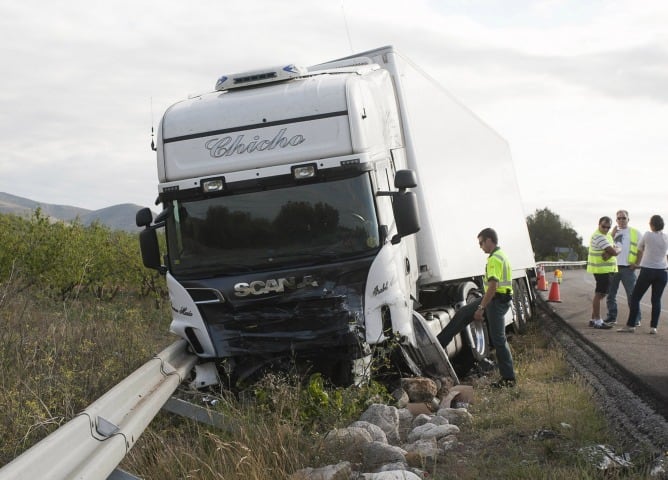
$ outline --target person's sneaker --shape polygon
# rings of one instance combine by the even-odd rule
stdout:
[[[490,386],[493,388],[499,389],[504,388],[512,388],[516,386],[516,380],[514,379],[500,379],[499,381],[491,383]]]
[[[631,327],[627,326],[617,330],[617,332],[624,333],[634,333],[635,331],[635,327]]]
[[[603,321],[605,322],[604,323],[608,325],[616,325],[617,322],[616,319],[607,319]]]
[[[652,327],[651,329],[650,327],[650,332],[648,333],[653,334],[657,334],[657,328]]]
[[[594,328],[599,329],[612,329],[613,327],[613,325],[604,323],[602,322],[603,323],[598,323],[594,324]]]

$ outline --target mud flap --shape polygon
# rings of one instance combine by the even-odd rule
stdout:
[[[423,316],[417,312],[413,312],[413,326],[417,343],[416,353],[420,358],[415,359],[423,374],[437,378],[440,377],[450,377],[456,385],[460,383],[457,375],[445,351],[436,337],[428,327]]]

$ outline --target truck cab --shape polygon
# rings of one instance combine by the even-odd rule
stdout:
[[[369,376],[372,347],[396,335],[415,345],[412,315],[418,272],[414,233],[420,229],[413,172],[407,170],[396,100],[389,73],[370,64],[309,72],[291,65],[220,78],[215,92],[190,98],[169,108],[162,118],[157,137],[159,199],[165,209],[157,226],[165,226],[167,253],[160,263],[154,229],[146,217],[138,222],[147,227],[142,242],[145,264],[165,270],[173,315],[171,330],[186,339],[197,356],[223,362],[236,381],[249,378],[266,368],[280,368],[296,361],[323,372],[337,383],[348,384]]]

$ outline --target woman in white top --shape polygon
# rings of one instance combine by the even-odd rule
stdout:
[[[665,287],[668,281],[668,274],[666,270],[668,266],[668,235],[663,232],[664,221],[660,215],[653,215],[650,220],[651,231],[645,233],[640,241],[638,246],[639,250],[637,263],[630,265],[630,269],[640,267],[640,272],[633,291],[630,306],[629,318],[625,327],[617,331],[624,332],[635,332],[634,323],[628,323],[635,319],[640,307],[640,301],[651,285],[652,289],[651,298],[651,317],[650,334],[656,334],[661,307],[661,298]]]

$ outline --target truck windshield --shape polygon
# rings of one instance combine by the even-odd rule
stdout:
[[[170,214],[167,224],[168,249],[172,273],[176,275],[206,274],[220,275],[290,266],[314,264],[368,254],[379,247],[379,231],[370,179],[367,173],[353,178],[340,179],[323,183],[315,183],[188,201],[174,200],[169,203]]]

